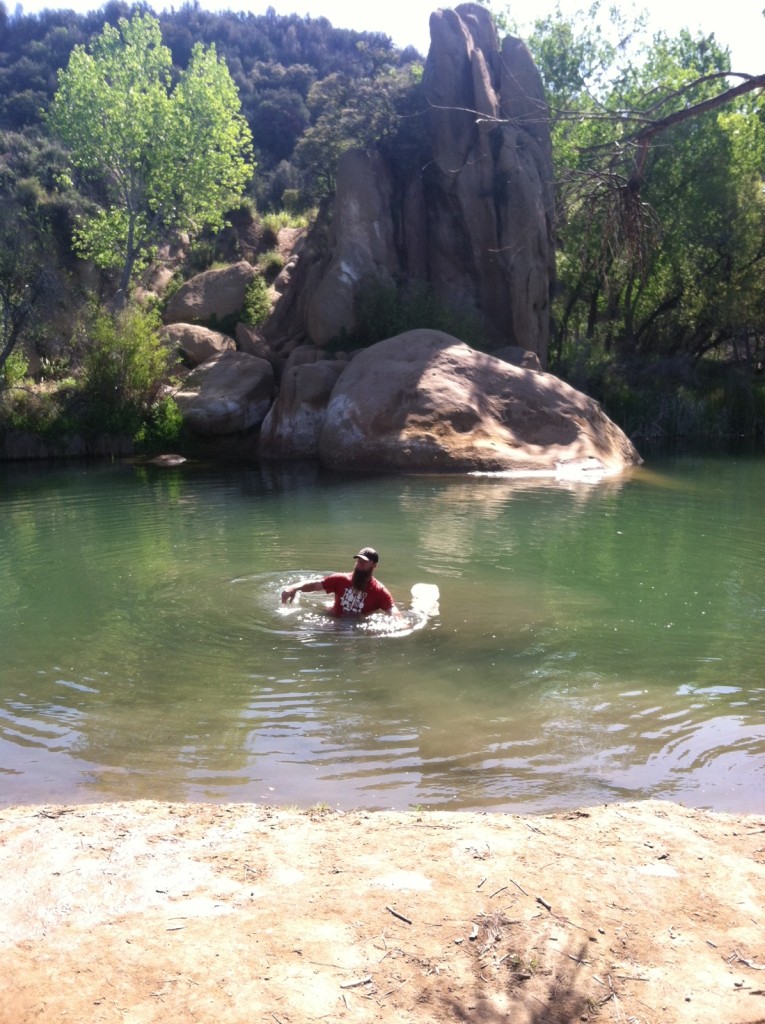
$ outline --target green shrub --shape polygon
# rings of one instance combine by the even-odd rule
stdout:
[[[15,349],[10,354],[0,369],[0,390],[11,389],[20,386],[23,381],[26,377],[28,372],[28,362],[22,351]]]
[[[564,352],[551,368],[554,373],[601,403],[607,415],[631,437],[660,443],[741,438],[757,439],[765,436],[765,381],[749,369],[715,360],[694,362],[684,359],[619,363],[612,352],[605,352],[596,344],[583,343]]]
[[[167,283],[162,293],[160,304],[160,308],[166,308],[169,303],[171,298],[178,292],[185,282],[185,278],[181,270],[176,269]]]
[[[260,259],[259,263],[263,276],[267,281],[271,281],[278,276],[284,266],[284,257],[278,250],[274,249],[264,254]]]
[[[242,318],[244,323],[257,328],[267,319],[271,312],[271,303],[266,282],[262,276],[256,275],[246,289]]]
[[[100,430],[135,433],[151,409],[168,368],[171,354],[159,339],[160,320],[157,313],[130,305],[114,317],[100,310],[93,313],[87,330],[89,345],[84,358],[81,390],[87,400],[89,425]]]
[[[303,199],[299,189],[291,188],[286,188],[282,193],[281,199],[284,209],[288,214],[294,217],[300,216],[303,209]]]
[[[263,216],[261,221],[264,232],[271,234],[275,238],[281,228],[306,228],[315,218],[316,211],[312,209],[299,211],[295,209],[295,204],[291,204],[292,208],[287,208],[281,211],[268,213]]]
[[[42,356],[40,360],[40,380],[50,382],[62,382],[71,380],[71,357],[67,354],[50,356]]]
[[[0,393],[0,431],[20,431],[48,439],[57,439],[75,432],[76,427],[65,407],[68,393],[65,389],[57,390],[48,390],[31,387],[12,392]]]
[[[386,338],[417,328],[425,328],[442,331],[460,339],[477,349],[485,348],[485,340],[480,321],[476,313],[470,310],[461,310],[449,305],[436,295],[429,284],[422,282],[406,288],[402,288],[373,281],[364,288],[357,305],[357,316],[359,327],[352,337],[341,339],[336,347],[359,345],[368,346]]]
[[[186,258],[188,270],[192,275],[203,272],[211,268],[215,259],[215,241],[207,237],[195,238],[188,247]]]
[[[260,224],[262,231],[261,248],[276,247],[280,230],[287,228],[292,229],[303,229],[308,227],[316,220],[317,208],[298,209],[296,206],[278,211],[265,213],[260,218]]]
[[[147,451],[159,451],[177,448],[184,437],[183,419],[180,409],[174,399],[170,396],[161,397],[152,407],[147,418],[135,435],[135,441],[140,450]]]

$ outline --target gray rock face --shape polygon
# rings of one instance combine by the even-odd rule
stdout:
[[[272,355],[270,347],[259,330],[243,323],[238,323],[235,330],[236,342],[238,349],[251,355],[271,360]]]
[[[165,323],[197,323],[208,322],[213,319],[221,320],[240,311],[244,303],[246,290],[256,273],[255,269],[244,260],[226,267],[205,271],[185,283],[170,299],[164,317]]]
[[[345,153],[339,164],[333,216],[320,218],[309,238],[266,330],[275,341],[295,332],[319,347],[356,327],[358,297],[369,283],[425,282],[447,307],[477,316],[489,347],[518,346],[536,353],[545,366],[549,333],[549,297],[554,274],[552,161],[547,114],[540,77],[523,42],[508,36],[500,46],[489,12],[476,4],[462,4],[454,10],[439,10],[431,16],[431,45],[422,82],[426,108],[421,125],[427,152],[410,173],[390,165],[381,151]]]
[[[241,433],[261,424],[271,404],[273,393],[273,368],[268,361],[240,352],[229,351],[216,355],[195,369],[185,380],[182,388],[174,394],[186,426],[199,436],[220,436]]]
[[[279,396],[263,422],[260,435],[259,453],[263,458],[315,459],[319,452],[319,439],[325,420],[328,401],[335,385],[347,364],[339,361],[326,359],[304,362],[298,362],[284,369]]]
[[[201,326],[184,323],[179,323],[162,327],[160,334],[164,341],[171,346],[180,350],[187,362],[193,366],[197,366],[219,353],[225,351],[232,350],[236,347],[233,339],[228,336]]]
[[[432,278],[440,283],[444,297],[461,296],[483,312],[489,336],[504,344],[521,346],[537,353],[545,365],[549,332],[549,294],[554,272],[552,154],[542,82],[523,42],[508,36],[500,48],[488,10],[475,4],[464,4],[453,10],[439,10],[430,17],[432,44],[422,83],[429,103],[428,128],[434,159],[427,172],[426,191],[429,233],[433,239],[429,251]]]
[[[545,471],[571,462],[611,473],[642,461],[632,444],[595,401],[549,374],[519,367],[478,351],[442,332],[416,330],[388,339],[360,352],[345,368],[331,394],[319,440],[319,458],[327,468],[375,471]]]
[[[337,171],[337,189],[326,262],[306,309],[308,335],[320,345],[354,328],[356,319],[355,305],[361,285],[371,280],[392,286],[397,268],[392,219],[392,187],[387,167],[379,153],[351,150],[340,160]]]

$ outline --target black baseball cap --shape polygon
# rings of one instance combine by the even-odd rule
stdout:
[[[365,547],[360,550],[358,554],[354,555],[354,559],[361,559],[371,561],[375,563],[379,562],[379,556],[376,550],[370,547]]]

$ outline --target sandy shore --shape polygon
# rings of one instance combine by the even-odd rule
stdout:
[[[762,1024],[765,1020],[765,817],[708,813],[659,802],[604,806],[564,814],[535,816],[434,813],[320,813],[247,805],[215,806],[142,802],[64,807],[12,807],[0,811],[2,1024],[80,1022],[205,1022],[221,1024],[327,1021],[561,1024],[590,1020],[657,1024]]]

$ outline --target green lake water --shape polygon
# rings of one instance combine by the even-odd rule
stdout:
[[[612,482],[558,485],[487,478],[343,478],[305,468],[163,469],[126,465],[0,466],[0,804],[119,800],[261,801],[302,807],[483,809],[537,812],[653,797],[727,811],[765,811],[765,457],[656,459]],[[430,619],[407,615],[403,630],[334,621],[322,614],[323,597],[303,594],[294,608],[282,608],[278,595],[287,582],[353,567],[352,554],[366,544],[381,551],[378,575],[405,609],[416,581],[440,587],[440,610]]]

